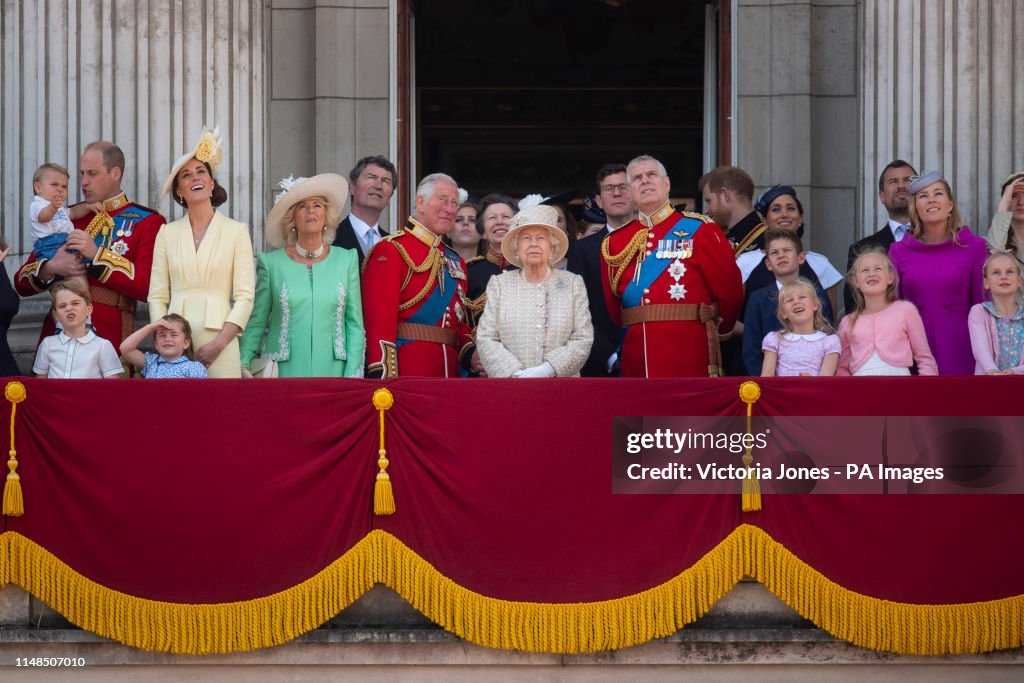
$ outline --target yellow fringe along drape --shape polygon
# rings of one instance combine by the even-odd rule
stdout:
[[[944,605],[921,605],[891,602],[855,593],[827,579],[757,527],[743,524],[692,566],[665,583],[636,594],[598,602],[552,604],[508,601],[485,596],[455,584],[394,536],[375,529],[341,557],[310,579],[276,594],[241,602],[194,605],[163,602],[130,596],[88,580],[32,540],[12,531],[0,535],[0,584],[16,583],[82,628],[135,647],[175,653],[200,654],[242,651],[284,643],[324,623],[378,582],[391,587],[425,615],[450,632],[481,646],[537,652],[577,653],[624,648],[669,635],[700,617],[745,575],[754,577],[806,618],[838,638],[871,649],[922,655],[971,653],[1021,647],[1024,630],[1024,595],[986,602]]]

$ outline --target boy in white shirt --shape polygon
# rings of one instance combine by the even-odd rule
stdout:
[[[56,283],[50,289],[54,318],[64,330],[43,339],[39,346],[32,371],[37,377],[93,379],[119,377],[124,371],[117,353],[110,342],[96,335],[87,325],[87,320],[92,312],[91,298],[87,289],[76,280],[67,280]]]

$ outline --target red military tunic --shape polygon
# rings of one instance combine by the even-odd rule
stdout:
[[[397,235],[386,237],[367,255],[362,275],[362,303],[367,342],[368,377],[426,376],[431,377],[457,377],[460,363],[465,363],[475,348],[466,317],[465,300],[466,286],[465,265],[457,253],[441,243],[441,237],[410,218],[407,226]]]
[[[135,308],[138,300],[146,301],[148,294],[155,238],[166,219],[152,209],[129,202],[123,193],[104,202],[105,213],[88,215],[74,222],[74,228],[88,231],[94,238],[98,247],[97,254],[87,268],[88,280],[93,300],[92,324],[97,334],[111,342],[116,348],[134,329]],[[47,259],[37,260],[33,252],[15,275],[15,288],[23,297],[47,290],[53,282],[39,280],[38,272]],[[53,334],[56,327],[51,315],[44,322],[41,338]]]
[[[719,330],[731,330],[736,320],[743,298],[742,278],[729,243],[719,227],[705,216],[693,213],[679,214],[667,203],[648,218],[644,215],[609,235],[602,244],[602,283],[606,302],[613,321],[620,326],[627,325],[620,351],[622,377],[656,377],[707,376],[719,372],[710,368],[708,330],[698,319],[683,320],[673,319],[629,323],[629,319],[647,316],[656,310],[665,317],[673,317],[674,304],[718,304]],[[645,306],[670,305],[644,311]]]

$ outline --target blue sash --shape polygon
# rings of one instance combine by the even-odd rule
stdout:
[[[444,292],[442,295],[442,288],[437,282],[430,293],[407,321],[413,323],[431,326],[438,326],[449,307],[453,298],[457,293],[457,280],[451,276],[446,264],[441,267],[441,280]],[[405,338],[397,338],[396,343],[396,348],[412,340]]]
[[[655,251],[641,262],[639,278],[635,273],[623,293],[622,300],[622,308],[629,308],[640,306],[642,302],[645,289],[649,289],[654,283],[677,258],[673,256],[658,256]],[[671,234],[688,222],[694,225],[687,225],[687,239],[692,240],[698,229],[703,223],[695,219],[688,219],[680,215],[678,220],[671,226],[666,234]]]

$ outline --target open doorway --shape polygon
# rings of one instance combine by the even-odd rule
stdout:
[[[408,54],[415,77],[413,102],[415,177],[440,169],[451,174],[476,197],[496,191],[519,196],[530,193],[553,194],[572,188],[590,189],[596,169],[608,162],[624,162],[645,152],[662,159],[673,179],[673,195],[693,195],[703,168],[706,17],[705,4],[648,0],[500,0],[472,5],[459,0],[421,0],[414,2],[415,44]]]

